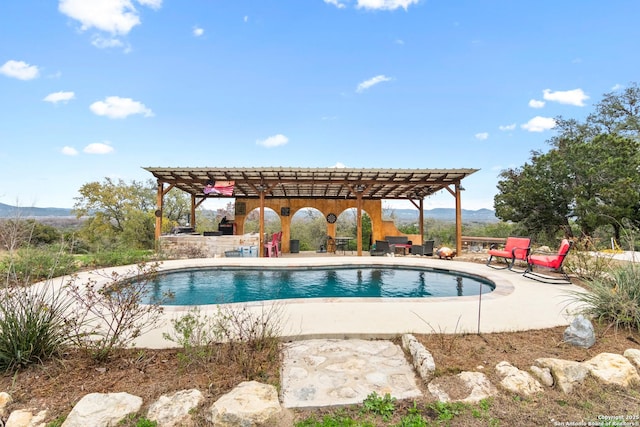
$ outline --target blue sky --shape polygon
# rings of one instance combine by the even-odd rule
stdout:
[[[0,10],[0,202],[19,206],[72,207],[81,185],[109,177],[127,181],[153,178],[141,167],[257,167],[262,166],[384,168],[476,168],[481,170],[464,181],[463,208],[492,208],[499,171],[525,164],[532,150],[547,150],[556,117],[583,119],[604,94],[639,81],[640,59],[640,2],[636,0],[512,0],[73,0],[2,0]],[[425,208],[454,207],[453,197],[447,192],[426,199]]]

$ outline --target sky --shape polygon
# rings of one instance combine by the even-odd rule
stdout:
[[[0,203],[21,206],[72,208],[83,184],[105,180],[146,181],[153,176],[142,167],[316,167],[439,169],[472,168],[480,170],[463,181],[462,206],[466,209],[492,208],[500,171],[525,165],[533,150],[548,151],[557,116],[583,120],[606,93],[619,91],[640,79],[639,0],[189,0],[1,0],[0,5]],[[455,207],[454,197],[444,191],[425,199],[425,208]]]

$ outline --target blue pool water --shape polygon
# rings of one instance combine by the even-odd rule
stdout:
[[[432,270],[388,267],[380,268],[365,267],[284,269],[244,268],[221,267],[163,273],[153,280],[150,300],[157,301],[166,293],[172,293],[172,298],[162,303],[166,305],[197,305],[287,299],[372,297],[393,298],[418,298],[477,295],[491,292],[495,287],[490,281],[456,272],[449,272],[445,270]]]

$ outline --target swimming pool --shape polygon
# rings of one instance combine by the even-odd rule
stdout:
[[[182,306],[292,299],[331,298],[425,298],[478,295],[492,292],[495,287],[491,281],[483,278],[463,273],[437,269],[397,267],[350,266],[346,267],[333,266],[329,267],[284,268],[268,267],[218,267],[181,270],[162,273],[150,283],[152,287],[148,301],[161,301],[164,294],[170,293],[172,298],[162,301],[162,305],[177,305]]]

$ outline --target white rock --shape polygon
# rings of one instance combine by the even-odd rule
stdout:
[[[230,392],[219,398],[210,408],[208,413],[206,414],[207,420],[217,427],[224,427],[239,426],[246,427],[258,425],[265,422],[270,418],[283,411],[279,402],[276,387],[253,381],[241,383]]]
[[[563,392],[568,393],[572,392],[575,385],[582,383],[589,373],[589,370],[586,366],[579,362],[553,358],[540,358],[535,360],[536,366],[549,369],[553,375],[554,381]]]
[[[130,414],[136,414],[140,409],[143,402],[142,398],[127,393],[121,392],[119,393],[91,393],[84,396],[73,408],[62,425],[62,427],[107,427],[115,425],[124,418]]]
[[[627,349],[623,354],[626,358],[630,360],[636,367],[636,368],[640,369],[640,349]]]
[[[459,401],[467,403],[476,403],[482,400],[497,394],[497,389],[491,383],[485,374],[477,372],[465,372],[455,375],[452,382],[452,377],[439,377],[431,381],[427,386],[430,393],[437,399],[442,402]],[[466,397],[458,399],[451,398],[451,394],[447,388],[453,382],[457,390],[461,383],[465,390]]]
[[[6,427],[43,427],[46,425],[45,422],[47,411],[43,410],[39,412],[34,416],[32,412],[28,410],[17,410],[12,412],[4,425]]]
[[[181,426],[186,424],[186,420],[190,417],[190,411],[195,408],[203,401],[204,397],[200,391],[196,389],[178,391],[171,395],[163,395],[155,402],[150,406],[147,414],[147,418],[152,421],[156,421],[159,427],[166,427]]]
[[[628,387],[635,384],[640,384],[640,376],[634,367],[628,359],[621,355],[610,353],[602,353],[583,363],[589,370],[592,375],[601,381],[606,383],[615,384],[624,387]]]
[[[436,369],[435,362],[431,353],[411,334],[404,334],[402,337],[402,347],[409,352],[412,358],[413,364],[419,375],[425,382],[429,382],[432,379]]]
[[[549,368],[542,368],[534,365],[530,367],[531,372],[535,375],[542,384],[546,386],[551,387],[554,385],[554,381],[553,376]]]
[[[527,372],[519,369],[513,366],[506,361],[502,361],[496,365],[496,370],[502,378],[501,385],[510,392],[525,396],[542,392],[543,388],[541,384]]]
[[[4,392],[0,392],[0,418],[4,418],[6,414],[6,407],[12,402],[12,398],[8,393]]]

